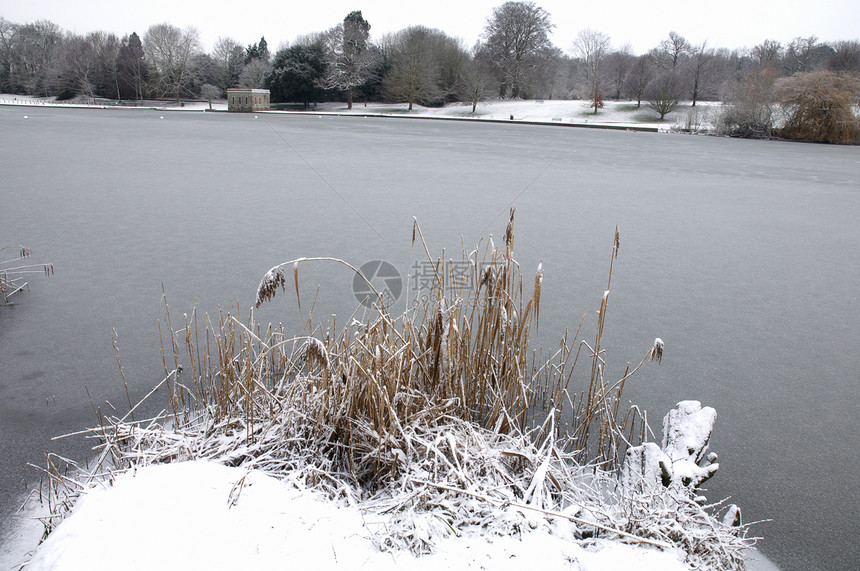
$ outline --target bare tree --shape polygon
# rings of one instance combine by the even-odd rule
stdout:
[[[62,31],[56,24],[46,20],[40,20],[30,24],[26,24],[18,27],[15,34],[16,44],[16,53],[14,59],[17,65],[16,82],[23,91],[30,94],[48,96],[58,82],[62,49],[63,36]]]
[[[860,41],[856,40],[850,41],[838,41],[834,43],[833,48],[834,52],[828,64],[828,68],[834,71],[843,71],[847,72],[860,73]]]
[[[190,27],[183,30],[169,24],[164,23],[151,26],[144,35],[143,44],[146,56],[153,71],[152,78],[152,88],[158,95],[174,97],[179,101],[183,95],[190,94],[194,81],[192,64],[194,56],[200,53],[199,32],[194,28]]]
[[[690,55],[684,67],[690,96],[692,101],[692,107],[695,107],[697,102],[702,96],[712,85],[713,76],[711,74],[711,68],[715,58],[715,49],[707,47],[707,41],[690,50]]]
[[[499,95],[519,98],[527,89],[527,72],[547,57],[553,47],[548,36],[554,26],[551,22],[550,14],[532,2],[513,2],[509,1],[493,10],[493,14],[488,20],[482,36],[488,54],[496,69],[499,83]]]
[[[680,97],[682,92],[682,87],[680,79],[677,73],[670,71],[665,71],[651,81],[646,89],[646,97],[649,107],[659,114],[660,120],[663,120],[667,114],[671,112],[678,106]]]
[[[66,98],[79,94],[85,95],[91,99],[95,97],[94,89],[95,61],[95,51],[91,42],[88,38],[70,34],[64,39],[64,52],[63,64],[64,72],[64,85],[61,89],[61,97]]]
[[[414,103],[429,104],[442,99],[442,91],[439,86],[440,80],[439,63],[437,57],[435,36],[444,36],[441,32],[421,26],[412,26],[394,35],[388,47],[390,68],[383,79],[383,87],[386,98],[395,101],[406,101],[411,112]]]
[[[717,128],[725,134],[749,138],[770,138],[774,128],[774,106],[776,99],[774,88],[777,72],[776,68],[755,66],[740,73],[738,77],[730,83],[724,96],[725,104],[720,113]]]
[[[604,85],[606,81],[606,76],[603,65],[610,48],[610,36],[590,29],[581,30],[573,43],[573,51],[583,62],[587,95],[592,103],[595,115],[599,108],[603,106],[602,102]]]
[[[820,45],[816,36],[813,35],[805,38],[801,37],[794,38],[788,45],[785,50],[783,64],[785,70],[789,75],[800,72],[812,72],[815,68],[816,60],[815,55]]]
[[[627,91],[637,102],[637,108],[641,107],[641,102],[644,96],[645,90],[652,79],[654,74],[654,68],[651,57],[647,55],[643,55],[636,58],[626,76],[625,83]]]
[[[545,98],[552,99],[561,86],[566,86],[568,77],[566,73],[568,68],[565,54],[553,45],[549,45],[544,48],[536,65],[527,72],[526,77],[530,86],[529,96],[537,98]],[[567,96],[568,91],[564,88],[563,95]]]
[[[9,92],[17,92],[18,90],[15,84],[15,78],[17,51],[17,42],[16,37],[18,26],[6,19],[0,16],[0,91]]]
[[[244,66],[245,52],[245,48],[238,42],[232,38],[228,37],[219,37],[213,46],[212,57],[217,66],[218,80],[216,84],[224,93],[228,89],[236,86],[240,75]]]
[[[256,58],[244,65],[238,80],[238,85],[244,87],[257,89],[264,88],[267,78],[271,73],[273,68],[272,63],[267,62],[260,58]]]
[[[445,101],[455,101],[458,92],[460,76],[464,67],[469,60],[469,53],[463,41],[458,38],[453,38],[439,31],[432,39],[439,69],[439,86]]]
[[[632,54],[632,47],[628,44],[618,49],[607,54],[604,67],[606,71],[605,75],[606,79],[606,88],[611,97],[617,100],[621,99],[623,93],[625,89],[627,75],[633,64],[636,58]]]
[[[201,98],[206,99],[209,105],[209,109],[212,110],[212,100],[217,98],[223,93],[220,87],[210,84],[203,84],[200,91],[201,93]]]
[[[122,45],[120,40],[114,33],[95,32],[88,35],[95,51],[96,65],[96,88],[99,94],[105,97],[119,99],[120,95],[119,86],[119,51]]]
[[[778,68],[783,55],[783,48],[780,42],[773,40],[766,40],[763,42],[753,47],[750,51],[750,57],[757,66],[761,68]]]
[[[327,75],[322,83],[325,88],[343,91],[346,95],[348,109],[352,109],[354,90],[367,82],[371,77],[376,65],[377,56],[369,41],[370,24],[363,18],[360,11],[354,11],[347,15],[343,22],[331,30],[326,36],[327,68]]]
[[[199,97],[201,88],[205,84],[210,84],[215,85],[219,76],[219,67],[209,54],[201,52],[193,54],[189,67],[191,71],[187,88],[187,93],[189,97]]]
[[[63,41],[62,58],[56,84],[54,90],[62,99],[80,94],[92,98],[98,97],[120,98],[119,83],[119,53],[121,45],[120,40],[113,34],[97,31],[83,36],[67,33]]]
[[[90,98],[101,97],[120,98],[118,68],[120,41],[115,35],[102,32],[91,32],[83,37],[68,33],[63,42],[63,70],[61,74],[62,89],[70,95],[83,94]]]
[[[464,66],[458,82],[458,92],[463,101],[468,101],[472,106],[472,114],[476,112],[477,104],[481,101],[485,100],[492,91],[494,80],[492,67],[492,63],[482,54],[477,52]]]
[[[667,39],[662,41],[654,53],[655,55],[655,64],[659,67],[666,70],[676,71],[677,69],[691,50],[691,45],[684,37],[673,31],[671,31]]]

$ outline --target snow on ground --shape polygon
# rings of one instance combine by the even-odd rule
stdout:
[[[605,102],[604,107],[595,115],[587,100],[492,100],[479,103],[475,113],[471,113],[471,103],[452,103],[440,108],[431,108],[415,105],[411,112],[406,104],[356,103],[350,112],[343,103],[321,103],[312,111],[356,114],[369,113],[382,115],[494,120],[529,122],[622,127],[647,127],[665,131],[673,128],[706,127],[712,124],[721,102],[698,102],[694,109],[689,103],[683,103],[663,120],[644,103],[637,109],[635,101]]]
[[[418,557],[405,552],[389,553],[380,551],[369,538],[372,528],[386,523],[377,516],[364,515],[359,507],[332,503],[315,491],[298,487],[295,482],[278,480],[259,472],[199,461],[150,466],[119,477],[112,488],[95,488],[81,498],[71,514],[38,549],[27,570],[89,571],[169,568],[217,570],[283,568],[286,561],[291,568],[400,570],[474,569],[515,570],[538,564],[544,570],[605,571],[635,569],[642,571],[681,571],[683,554],[601,540],[585,548],[567,538],[565,522],[555,522],[553,531],[544,526],[512,537],[486,536],[477,528],[440,540],[435,553]]]
[[[571,540],[568,522],[555,521],[551,530],[547,525],[512,537],[488,536],[477,527],[439,541],[435,553],[418,557],[405,552],[380,552],[369,536],[386,520],[362,511],[360,506],[333,503],[314,490],[304,488],[294,480],[278,480],[261,472],[200,461],[148,466],[118,477],[113,487],[94,487],[80,499],[72,512],[36,551],[26,571],[83,571],[179,568],[187,570],[282,569],[286,560],[291,568],[419,571],[443,569],[470,569],[517,570],[539,565],[542,571],[558,569],[578,571],[684,571],[683,554],[599,539],[586,547]],[[16,569],[34,548],[41,531],[31,508],[0,550],[0,569]],[[749,555],[749,570],[778,571],[774,565],[754,550]]]
[[[79,98],[63,101],[59,101],[52,97],[44,98],[26,95],[0,94],[0,105],[8,105],[30,107],[92,108],[154,109],[163,110],[192,111],[203,111],[209,109],[209,102],[197,101],[183,102],[180,106],[174,102],[154,101],[145,101],[138,104],[134,102],[125,102],[119,103],[113,100],[99,98],[92,100],[85,98]],[[226,100],[212,101],[212,110],[227,111],[227,106]]]
[[[706,127],[713,124],[721,102],[698,102],[694,109],[688,102],[682,103],[662,121],[644,102],[638,109],[635,101],[608,101],[595,115],[587,100],[491,100],[479,102],[475,113],[471,113],[471,103],[452,103],[440,108],[423,107],[416,104],[411,112],[407,104],[355,103],[352,110],[348,110],[345,103],[321,103],[310,109],[311,113],[368,114],[387,116],[404,116],[489,120],[521,121],[543,123],[617,127],[622,128],[643,127],[661,130]],[[82,102],[59,102],[49,99],[18,95],[0,94],[0,104],[13,105],[80,107],[117,107],[106,100],[97,100],[93,106]],[[146,102],[142,108],[176,111],[204,111],[211,107],[207,101],[184,102],[182,106],[167,102]],[[212,110],[227,111],[227,100],[216,100],[212,102]],[[122,108],[136,108],[130,105]],[[303,113],[305,111],[287,111]]]

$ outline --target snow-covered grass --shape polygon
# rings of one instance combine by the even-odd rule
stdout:
[[[334,322],[324,326],[310,322],[300,333],[240,321],[232,315],[199,319],[194,311],[175,327],[165,304],[164,378],[145,400],[151,404],[166,392],[165,411],[154,418],[140,418],[142,406],[123,413],[105,413],[100,426],[77,434],[94,439],[98,460],[67,475],[63,458],[49,456],[43,495],[52,509],[45,519],[49,539],[37,550],[30,569],[152,568],[155,557],[161,566],[189,568],[267,568],[287,560],[319,567],[404,566],[417,569],[431,564],[501,568],[538,564],[550,568],[743,568],[743,554],[752,544],[746,529],[720,516],[729,506],[706,505],[683,478],[704,455],[714,416],[687,402],[680,409],[688,417],[662,445],[666,473],[678,464],[679,476],[664,487],[651,472],[627,470],[624,484],[617,475],[626,449],[643,441],[647,433],[638,410],[622,400],[622,388],[639,367],[615,382],[604,378],[603,319],[608,309],[608,290],[603,294],[595,337],[563,339],[558,352],[542,362],[529,351],[529,337],[540,313],[543,270],[523,272],[514,257],[513,210],[501,244],[489,242],[461,254],[472,273],[469,281],[454,283],[440,264],[430,300],[401,316],[389,315],[380,292],[374,308],[349,319],[339,333]],[[335,259],[297,258],[266,271],[257,291],[258,304],[298,287],[299,267],[309,263],[349,264]],[[639,366],[660,357],[664,345],[658,340],[648,347]],[[435,263],[415,221],[411,241]],[[677,442],[696,442],[696,454],[674,454]],[[611,260],[617,256],[619,237],[615,230]]]
[[[101,98],[78,97],[70,100],[58,100],[54,97],[38,97],[26,95],[6,94],[0,94],[0,105],[7,105],[29,107],[89,108],[107,109],[111,108],[134,109],[149,109],[187,111],[202,111],[210,109],[209,103],[202,101],[184,101],[178,104],[174,101],[156,100],[132,101],[119,101]],[[212,100],[211,110],[227,111],[227,100]]]
[[[407,103],[366,103],[356,102],[350,111],[345,103],[333,102],[319,103],[307,111],[297,110],[272,112],[303,113],[369,114],[387,116],[506,121],[522,122],[588,126],[605,126],[615,128],[643,128],[667,131],[712,131],[722,102],[700,101],[693,108],[688,101],[682,103],[662,120],[643,101],[639,107],[635,101],[604,101],[604,107],[595,114],[588,100],[495,100],[480,101],[474,114],[470,103],[452,103],[439,108],[416,105],[409,112]],[[116,107],[115,102],[100,100],[88,103],[85,99],[58,103],[54,98],[38,98],[27,96],[0,94],[0,104],[79,107]],[[173,102],[148,101],[137,107],[130,104],[122,108],[140,108],[179,111],[204,111],[211,108],[208,102],[196,101],[184,102],[181,106]],[[212,100],[211,109],[218,111],[227,111],[227,100]]]
[[[452,103],[440,108],[433,108],[414,105],[412,111],[408,111],[408,104],[386,104],[370,103],[366,105],[357,102],[350,111],[343,103],[321,103],[311,111],[354,114],[369,113],[384,115],[447,118],[496,120],[522,122],[592,126],[606,126],[618,128],[650,128],[658,130],[682,130],[707,131],[711,129],[721,102],[698,102],[695,108],[684,101],[661,121],[656,113],[649,109],[644,101],[639,108],[635,101],[607,101],[595,115],[588,101],[580,100],[490,100],[479,103],[474,114],[470,103]]]

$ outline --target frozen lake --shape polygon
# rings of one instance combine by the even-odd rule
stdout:
[[[46,450],[81,460],[87,456],[87,443],[77,440],[51,442],[49,438],[96,422],[87,390],[97,405],[127,406],[111,343],[114,329],[133,400],[163,377],[157,333],[163,285],[175,324],[194,307],[212,313],[236,302],[247,313],[261,275],[274,264],[299,256],[338,256],[359,265],[370,260],[388,260],[405,275],[424,252],[410,246],[412,215],[417,216],[434,256],[444,247],[451,256],[488,234],[503,235],[509,205],[517,205],[515,254],[525,269],[544,263],[540,342],[553,347],[566,326],[575,330],[584,312],[589,340],[606,280],[614,225],[622,232],[604,334],[609,378],[619,378],[629,360],[637,364],[658,336],[666,342],[662,365],[647,365],[628,384],[624,394],[647,409],[657,434],[662,416],[679,400],[696,399],[718,410],[711,449],[720,455],[721,469],[707,487],[711,501],[728,496],[744,510],[744,521],[772,519],[753,528],[763,552],[784,569],[850,569],[859,559],[860,498],[858,344],[860,337],[860,148],[549,127],[318,116],[238,115],[131,110],[60,110],[0,107],[0,245],[23,244],[35,251],[33,261],[54,263],[55,276],[31,279],[31,290],[0,312],[0,522],[9,518],[20,492],[38,483],[39,474],[26,463],[43,464]],[[319,290],[316,317],[353,312],[352,277],[341,268],[320,265],[301,269],[303,301]],[[255,314],[258,322],[281,322],[299,329],[301,320],[291,295],[280,296]]]

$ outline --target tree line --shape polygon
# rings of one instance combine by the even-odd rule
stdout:
[[[333,99],[368,101],[403,102],[435,107],[453,101],[476,103],[489,98],[552,99],[587,99],[597,114],[606,99],[630,99],[640,105],[645,102],[663,118],[679,101],[734,100],[742,93],[795,74],[827,71],[856,77],[860,72],[860,41],[820,42],[815,36],[797,38],[785,45],[769,39],[749,49],[730,49],[692,43],[674,31],[645,54],[635,54],[629,45],[614,46],[609,35],[590,29],[582,30],[564,51],[549,40],[554,26],[550,13],[531,1],[510,1],[492,9],[478,43],[471,47],[439,30],[417,25],[371,40],[371,24],[356,10],[328,30],[308,34],[271,54],[265,38],[247,47],[228,37],[220,37],[208,54],[202,48],[199,34],[195,28],[180,29],[167,23],[151,26],[141,37],[135,32],[121,38],[104,32],[75,35],[46,20],[18,25],[0,17],[0,91],[63,98],[79,96],[131,100],[150,98],[218,98],[230,87],[270,88],[273,102],[294,102],[304,104]]]

